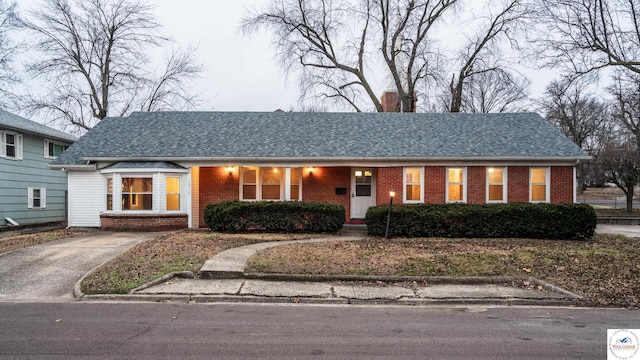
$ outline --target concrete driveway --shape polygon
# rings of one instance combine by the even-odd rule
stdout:
[[[95,267],[120,254],[140,242],[157,237],[161,233],[139,233],[109,232],[95,231],[87,234],[30,247],[0,255],[0,301],[25,302],[74,302],[73,293],[74,284],[85,274]]]

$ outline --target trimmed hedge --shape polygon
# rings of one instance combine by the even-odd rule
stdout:
[[[594,235],[597,220],[595,210],[588,204],[544,204],[511,203],[507,204],[434,204],[399,205],[392,208],[389,230],[389,237],[438,237],[461,238],[527,238],[550,239],[585,239]],[[365,219],[369,235],[376,236],[384,236],[387,220],[388,204],[369,208]]]
[[[328,233],[336,232],[343,227],[345,219],[345,209],[343,205],[325,203],[309,202],[269,202],[265,201],[259,202],[247,202],[234,201],[215,204],[208,204],[204,211],[204,222],[213,231],[230,232],[264,231],[271,232],[295,232]]]

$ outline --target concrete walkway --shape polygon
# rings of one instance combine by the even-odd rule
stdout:
[[[628,237],[633,237],[637,238],[640,237],[640,225],[618,225],[602,224],[598,224],[596,228],[596,234],[615,234],[624,235]]]

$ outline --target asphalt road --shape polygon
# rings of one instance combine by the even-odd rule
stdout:
[[[67,359],[71,358],[122,359],[574,359],[605,359],[607,350],[606,328],[640,328],[639,311],[563,308],[448,308],[403,307],[210,304],[90,303],[0,303],[0,359]]]
[[[0,255],[0,301],[31,301],[46,302],[75,301],[72,293],[74,285],[81,277],[95,267],[116,256],[141,241],[158,236],[158,233],[116,233],[95,231],[88,234],[30,247]]]

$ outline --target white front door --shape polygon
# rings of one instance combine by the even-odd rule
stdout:
[[[374,170],[370,168],[352,168],[351,173],[351,219],[364,219],[368,208],[375,205],[375,181]]]

